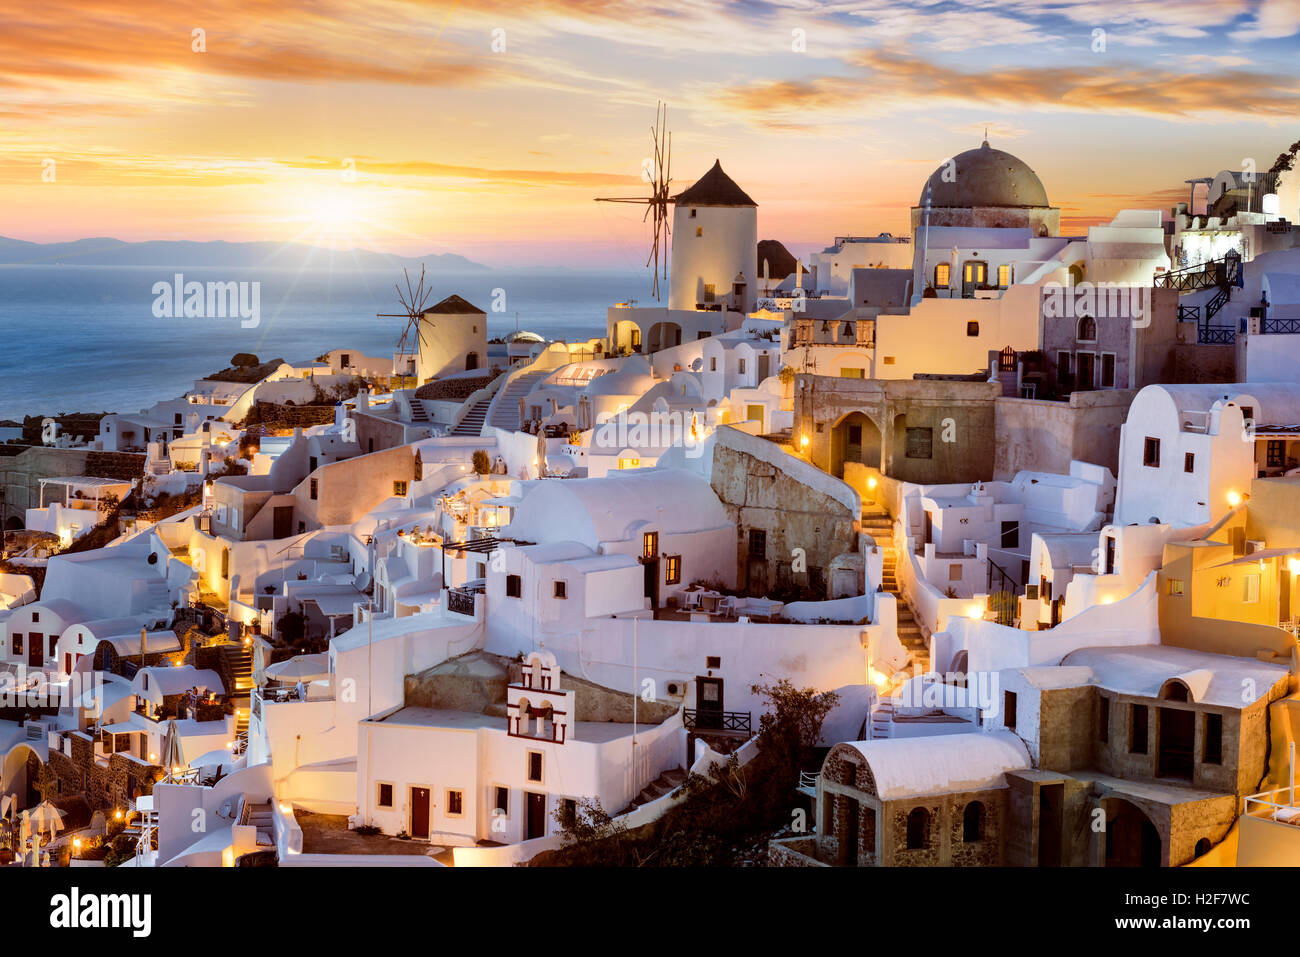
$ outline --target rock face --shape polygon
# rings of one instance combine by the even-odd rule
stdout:
[[[477,651],[450,659],[420,673],[405,677],[405,705],[481,713],[505,717],[506,685],[521,681],[521,663],[503,656]],[[576,720],[580,722],[631,722],[633,715],[632,696],[562,672],[561,688],[575,691]],[[637,721],[643,725],[659,724],[677,711],[676,704],[637,701]]]

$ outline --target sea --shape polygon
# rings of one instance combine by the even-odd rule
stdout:
[[[229,366],[234,353],[253,353],[263,361],[279,357],[291,362],[308,360],[338,347],[380,357],[394,354],[405,322],[397,318],[377,318],[377,314],[401,312],[395,284],[406,284],[401,269],[339,271],[92,266],[52,265],[0,266],[0,420],[75,412],[135,412],[188,391],[195,380]],[[426,275],[430,306],[454,292],[488,313],[489,339],[523,329],[550,339],[584,339],[604,335],[606,308],[616,302],[637,299],[651,303],[646,272],[492,271]],[[174,282],[178,271],[185,282],[259,282],[260,320],[255,328],[245,328],[240,318],[156,318],[154,284]]]

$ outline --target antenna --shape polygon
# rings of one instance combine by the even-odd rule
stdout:
[[[666,105],[661,102],[657,104],[656,123],[651,129],[653,150],[653,169],[648,172],[648,181],[651,186],[651,195],[647,198],[622,197],[596,198],[596,202],[606,202],[643,204],[647,206],[643,222],[654,216],[652,243],[646,266],[651,269],[651,293],[656,299],[660,298],[659,283],[661,262],[663,278],[668,279],[668,262],[670,227],[668,220],[668,205],[672,201],[669,194],[671,155],[671,136],[666,127]]]

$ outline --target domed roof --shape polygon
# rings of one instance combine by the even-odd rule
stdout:
[[[930,206],[938,208],[1009,207],[1046,207],[1050,205],[1044,188],[1039,178],[1029,166],[1014,155],[990,147],[986,139],[979,148],[966,151],[953,158],[956,171],[945,174],[949,167],[948,162],[941,166],[930,176],[917,204],[923,208],[926,203],[926,189],[930,191]]]

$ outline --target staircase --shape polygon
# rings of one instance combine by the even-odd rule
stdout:
[[[540,370],[522,374],[509,381],[497,394],[489,410],[488,421],[491,426],[510,431],[518,431],[521,425],[519,406],[519,400],[530,392],[537,381],[549,374],[549,370]]]
[[[863,534],[872,538],[883,554],[882,588],[897,598],[897,630],[900,641],[909,653],[912,664],[919,665],[924,673],[929,670],[929,652],[927,643],[908,603],[902,594],[898,583],[897,572],[898,558],[893,539],[893,523],[885,511],[874,506],[863,508],[861,524]]]
[[[410,421],[415,424],[429,424],[430,420],[422,401],[416,397],[412,396],[409,403],[411,411]]]
[[[237,644],[233,643],[221,646],[222,654],[225,664],[224,670],[230,677],[230,686],[227,690],[235,705],[236,721],[235,733],[237,737],[248,730],[253,682],[251,645]]]
[[[663,796],[681,785],[686,778],[687,773],[684,769],[679,767],[665,772],[649,784],[632,801],[624,813],[651,802]]]
[[[885,739],[892,737],[892,726],[894,711],[893,699],[889,697],[881,697],[871,711],[869,733],[869,740]]]
[[[469,408],[462,420],[450,431],[450,435],[477,436],[481,435],[483,426],[486,420],[487,411],[493,396],[488,396],[479,400]]]

